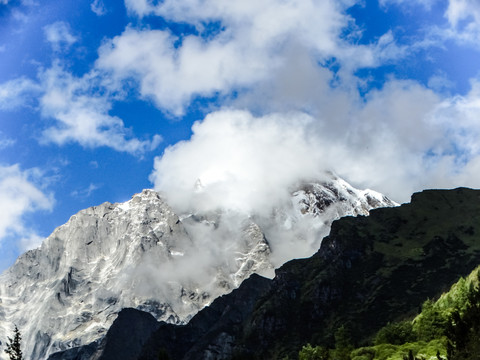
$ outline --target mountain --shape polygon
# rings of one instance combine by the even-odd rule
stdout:
[[[163,197],[153,190],[145,190],[124,203],[107,203],[81,211],[57,229],[36,249],[21,255],[14,265],[0,276],[0,340],[3,344],[14,322],[22,332],[26,358],[35,360],[47,358],[50,354],[83,345],[100,343],[120,311],[127,307],[146,311],[156,319],[175,324],[184,324],[203,307],[209,304],[217,297],[237,287],[254,272],[273,277],[273,268],[292,258],[311,255],[319,247],[321,239],[328,233],[331,222],[339,216],[365,214],[373,207],[397,205],[387,198],[373,191],[355,189],[333,174],[328,174],[328,178],[321,182],[302,183],[292,190],[289,202],[272,208],[271,215],[244,214],[225,209],[206,214],[176,214]],[[90,352],[94,352],[94,345],[90,345]]]
[[[411,203],[397,207],[372,210],[369,217],[345,217],[333,223],[329,236],[325,238],[319,251],[310,258],[293,260],[279,268],[274,279],[270,280],[254,276],[231,293],[219,298],[192,318],[188,324],[180,326],[162,323],[148,336],[143,334],[139,353],[120,359],[157,359],[160,353],[171,359],[265,359],[297,358],[299,350],[308,343],[333,349],[339,329],[348,330],[352,344],[358,346],[368,344],[379,330],[388,323],[412,317],[417,314],[425,300],[437,297],[462,276],[466,276],[480,264],[480,190],[460,188],[453,190],[431,190],[413,195]],[[111,353],[110,341],[122,344],[119,329],[126,323],[121,312],[106,337],[100,359],[109,359],[123,351],[119,345]]]

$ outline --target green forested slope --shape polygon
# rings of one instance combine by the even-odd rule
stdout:
[[[461,360],[476,360],[480,358],[480,292],[479,285],[480,267],[477,267],[467,278],[462,278],[452,286],[450,290],[442,295],[435,301],[430,299],[424,302],[421,312],[412,319],[408,318],[401,321],[388,324],[377,333],[370,346],[354,348],[348,335],[336,343],[334,349],[318,346],[305,345],[299,353],[300,360],[328,360],[332,359],[353,360],[400,360],[417,359],[436,360],[440,359]]]

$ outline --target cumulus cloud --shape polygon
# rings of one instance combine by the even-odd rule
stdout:
[[[261,211],[266,208],[267,212],[280,201],[288,199],[290,186],[302,176],[306,179],[321,177],[323,152],[319,149],[315,139],[307,131],[311,126],[312,119],[305,114],[271,115],[256,119],[247,111],[226,110],[210,114],[201,122],[197,122],[192,128],[193,134],[191,139],[167,148],[163,156],[155,160],[155,171],[151,177],[156,189],[164,191],[172,205],[182,211],[214,211],[220,208],[244,212]]]
[[[46,143],[50,142],[62,145],[71,142],[76,142],[85,147],[93,148],[104,146],[120,151],[140,155],[147,151],[152,151],[161,143],[162,137],[155,134],[151,140],[140,140],[133,135],[132,129],[126,128],[122,119],[109,113],[118,94],[109,93],[102,84],[105,79],[94,71],[87,73],[80,77],[75,76],[60,65],[59,61],[55,61],[51,68],[39,71],[38,82],[25,78],[19,78],[0,84],[0,110],[13,110],[23,106],[29,106],[40,111],[47,123],[53,120],[53,124],[44,130],[39,140]]]
[[[475,175],[480,153],[477,141],[480,129],[477,119],[480,114],[478,99],[478,85],[474,83],[471,91],[466,97],[441,98],[432,91],[412,81],[391,80],[381,89],[369,92],[364,102],[334,102],[328,118],[301,113],[273,114],[257,118],[247,111],[227,110],[213,113],[194,125],[191,139],[167,148],[161,157],[157,157],[151,179],[157,190],[164,191],[174,207],[184,211],[226,208],[242,211],[270,211],[276,202],[286,198],[289,188],[298,181],[321,177],[321,170],[332,169],[358,187],[370,187],[383,192],[398,201],[408,201],[411,193],[428,187],[469,185],[480,187],[480,175]],[[336,114],[339,103],[344,108]]]
[[[111,100],[108,95],[94,90],[100,81],[95,74],[89,73],[79,78],[66,71],[57,63],[40,75],[44,91],[39,100],[40,107],[43,117],[55,120],[56,124],[44,130],[42,141],[51,142],[61,145],[70,142],[77,142],[83,146],[92,148],[102,146],[110,147],[116,150],[137,154],[152,150],[157,147],[161,140],[160,135],[155,135],[152,140],[140,140],[134,137],[130,129],[126,128],[122,120],[118,117],[109,115],[112,105]]]
[[[204,43],[202,39],[192,36],[183,40],[183,46],[175,50],[174,43],[177,39],[166,31],[151,30],[139,31],[131,29],[127,29],[124,34],[114,39],[99,50],[100,56],[97,65],[100,69],[110,71],[115,79],[121,81],[130,77],[136,78],[140,85],[140,91],[143,96],[152,98],[160,108],[179,116],[184,114],[184,110],[194,95],[199,96],[208,96],[217,91],[221,92],[230,90],[232,85],[247,85],[262,77],[266,70],[265,61],[257,58],[249,62],[241,55],[241,51],[232,45],[224,45],[219,41]],[[243,68],[240,72],[239,66]]]
[[[471,22],[477,22],[477,27],[480,20],[480,5],[478,1],[472,0],[449,0],[448,7],[446,11],[445,15],[449,21],[453,26],[459,26],[459,23],[463,20],[468,20],[468,26],[476,26]]]
[[[450,0],[448,8],[445,15],[451,25],[450,31],[447,31],[447,35],[457,41],[478,47],[478,43],[480,39],[480,5],[478,1],[470,0]]]
[[[476,144],[479,135],[480,125],[472,119],[480,115],[477,97],[478,90],[475,84],[468,95],[443,98],[415,82],[395,82],[387,83],[382,90],[370,92],[365,105],[351,118],[358,122],[349,132],[349,142],[338,147],[343,156],[337,159],[337,168],[339,173],[343,174],[355,183],[374,188],[386,193],[400,201],[408,201],[411,193],[427,188],[467,186],[480,187],[480,176],[474,174],[472,170],[477,165],[479,153]]]
[[[463,45],[473,46],[478,48],[478,42],[480,38],[480,4],[474,0],[449,0],[444,16],[449,25],[439,28],[435,26],[432,30],[433,37],[439,37],[442,39],[451,39]]]
[[[52,24],[45,26],[44,29],[45,35],[47,40],[51,45],[54,51],[66,50],[77,41],[77,38],[71,34],[70,27],[66,22],[59,21]]]
[[[368,45],[353,45],[353,40],[343,35],[349,32],[354,38],[358,32],[351,17],[346,14],[346,10],[353,2],[324,1],[320,2],[303,1],[281,2],[272,0],[260,2],[256,1],[230,2],[185,0],[179,1],[166,1],[153,5],[150,1],[130,0],[125,3],[130,11],[140,16],[153,14],[175,22],[192,24],[199,32],[179,38],[166,31],[129,29],[105,44],[99,51],[98,67],[108,71],[119,81],[131,78],[137,79],[142,96],[153,98],[159,107],[177,116],[183,115],[186,107],[194,97],[227,96],[236,91],[251,89],[271,80],[281,69],[294,75],[297,68],[284,68],[293,47],[306,52],[317,65],[333,58],[350,73],[359,67],[370,67],[406,56],[408,49],[397,45],[392,33],[388,33],[381,37],[378,42]]]
[[[480,82],[475,80],[472,84],[470,92],[464,96],[456,96],[445,99],[435,111],[433,117],[433,121],[444,129],[448,136],[444,138],[440,148],[433,148],[432,151],[437,157],[444,156],[454,156],[457,168],[461,168],[468,165],[471,161],[475,161],[480,154],[480,145],[477,140],[480,136],[480,125],[478,121],[480,114]]]
[[[51,210],[54,202],[52,195],[47,193],[36,183],[36,179],[38,172],[36,169],[22,170],[18,164],[10,166],[0,165],[0,241],[8,236],[16,236],[30,241],[25,240],[24,243],[32,244],[30,240],[40,238],[33,230],[28,227],[23,218],[26,213],[44,210]]]

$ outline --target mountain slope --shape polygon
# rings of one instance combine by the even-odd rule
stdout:
[[[166,351],[171,359],[221,359],[238,358],[279,359],[287,355],[294,359],[305,343],[322,344],[332,348],[334,344],[333,334],[342,325],[350,329],[354,345],[365,344],[385,323],[416,314],[424,300],[438,296],[460,277],[469,274],[480,262],[480,191],[461,188],[449,191],[434,190],[413,195],[411,203],[395,208],[373,210],[369,217],[347,217],[334,222],[330,235],[323,242],[320,251],[310,258],[290,261],[279,269],[266,292],[252,295],[249,303],[254,302],[253,310],[248,314],[235,302],[233,293],[222,298],[223,310],[215,319],[204,320],[204,314],[209,308],[204,309],[192,319],[187,328],[163,323],[143,347],[141,359],[156,359],[160,351]],[[234,327],[209,326],[240,311],[242,315]],[[204,328],[200,335],[189,328]]]
[[[273,275],[273,268],[292,257],[309,255],[317,248],[333,220],[343,215],[367,214],[372,207],[396,205],[376,192],[356,190],[332,174],[329,179],[321,183],[304,183],[292,192],[291,202],[275,209],[269,217],[238,213],[222,209],[215,213],[178,215],[155,191],[146,190],[121,205],[107,203],[81,211],[52,233],[39,248],[23,254],[12,267],[0,276],[0,326],[3,342],[13,322],[18,325],[23,335],[26,356],[31,359],[44,359],[54,352],[100,341],[121,309],[129,307],[147,311],[157,319],[179,324],[187,322],[195,313],[218,296],[229,292],[253,273]]]
[[[361,343],[387,322],[410,313],[415,313],[425,299],[439,295],[461,276],[468,275],[480,262],[480,192],[468,189],[458,189],[451,191],[427,191],[413,196],[411,202],[398,208],[373,210],[369,217],[344,218],[334,223],[330,235],[324,239],[321,250],[308,260],[297,260],[287,263],[278,271],[272,285],[273,290],[258,302],[249,322],[244,328],[238,348],[256,354],[261,354],[260,358],[274,357],[298,351],[298,347],[308,342],[332,344],[335,330],[345,324],[350,327],[353,341]],[[282,308],[292,309],[285,313]]]

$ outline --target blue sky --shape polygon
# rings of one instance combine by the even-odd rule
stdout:
[[[480,4],[473,0],[384,0],[380,1],[330,0],[248,0],[235,2],[216,0],[124,0],[65,1],[0,0],[0,218],[0,271],[11,265],[19,253],[34,247],[78,210],[105,202],[123,202],[144,188],[156,188],[180,212],[195,209],[192,198],[197,180],[211,193],[211,204],[235,208],[253,198],[250,211],[265,205],[285,190],[297,181],[321,177],[323,170],[333,170],[355,186],[375,189],[400,202],[408,200],[411,192],[434,187],[480,186]]]

